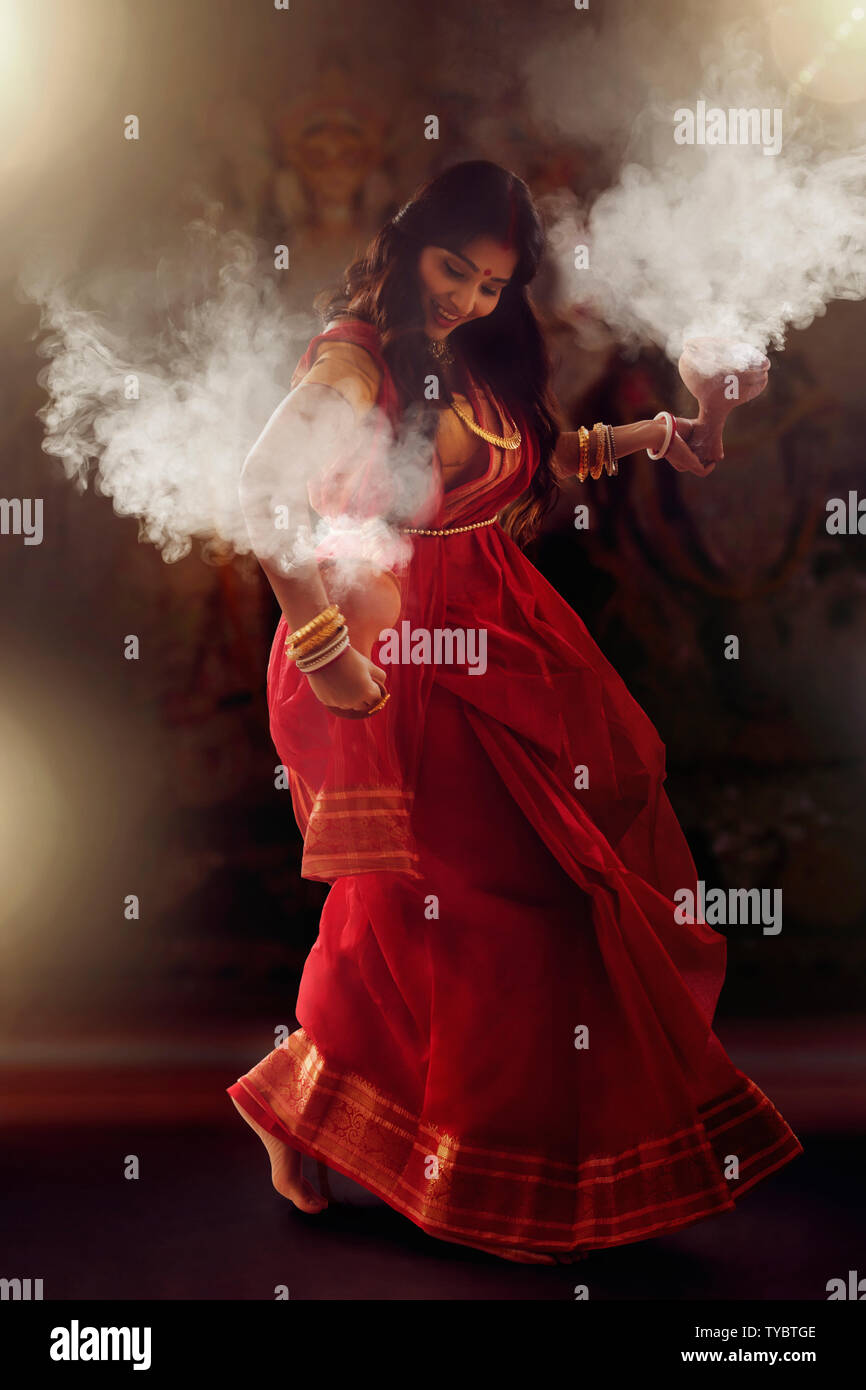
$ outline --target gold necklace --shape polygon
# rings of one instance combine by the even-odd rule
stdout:
[[[450,406],[467,427],[474,433],[485,441],[498,447],[508,450],[516,450],[521,444],[521,431],[515,427],[514,433],[508,438],[494,434],[480,426],[452,400]]]

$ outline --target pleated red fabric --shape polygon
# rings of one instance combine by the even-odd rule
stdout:
[[[731,1062],[711,1028],[727,960],[725,938],[706,924],[676,921],[674,894],[697,889],[697,870],[664,788],[665,748],[656,730],[575,614],[496,523],[444,536],[413,536],[411,557],[396,575],[409,630],[485,632],[487,663],[388,665],[390,700],[381,713],[359,722],[329,716],[284,652],[285,620],[277,628],[267,675],[272,737],[288,776],[304,843],[303,874],[332,884],[296,1002],[298,1030],[227,1090],[248,1116],[273,1134],[359,1183],[432,1235],[522,1262],[550,1263],[665,1232],[733,1207],[746,1191],[803,1151],[800,1142],[767,1097]],[[489,519],[524,490],[538,459],[531,433],[509,409],[524,438],[517,452],[493,449],[485,476],[445,493],[434,455],[434,506],[421,523],[429,529],[463,526]],[[314,338],[297,371],[299,380],[320,337],[334,336],[366,347],[382,368],[381,409],[393,421],[397,395],[370,325],[345,322]]]

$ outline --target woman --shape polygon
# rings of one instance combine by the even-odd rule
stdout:
[[[674,894],[697,886],[695,865],[664,790],[664,745],[582,623],[520,551],[554,500],[561,476],[614,474],[622,457],[644,449],[681,470],[709,473],[694,421],[662,419],[562,433],[548,388],[549,361],[526,290],[540,263],[544,235],[525,183],[494,164],[472,160],[435,177],[384,227],[325,306],[331,325],[311,341],[284,400],[246,461],[242,494],[255,546],[283,611],[267,671],[271,727],[304,837],[303,875],[332,883],[295,1009],[300,1028],[227,1091],[269,1149],[275,1188],[307,1212],[327,1204],[300,1172],[303,1154],[380,1198],[434,1236],[523,1262],[551,1263],[656,1234],[732,1208],[740,1195],[803,1150],[768,1099],[729,1059],[710,1028],[725,969],[726,942],[705,924],[677,921]],[[402,529],[409,559],[332,603],[328,563],[276,564],[261,528],[292,453],[327,436],[332,447],[308,495],[320,516],[395,519],[405,494],[402,464],[383,468],[380,449],[351,451],[353,432],[381,416],[398,439],[430,437],[432,497]],[[437,659],[433,635],[466,634],[466,648]],[[412,650],[388,634],[398,613]]]

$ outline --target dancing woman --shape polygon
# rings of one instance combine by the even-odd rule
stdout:
[[[576,615],[522,554],[566,475],[590,481],[639,450],[702,477],[711,471],[694,421],[672,418],[561,432],[541,333],[527,293],[543,252],[543,231],[525,183],[495,164],[472,160],[433,178],[385,225],[324,306],[328,327],[309,342],[291,386],[245,463],[241,494],[255,548],[282,609],[268,668],[269,723],[304,838],[302,875],[332,884],[300,985],[296,1031],[227,1091],[269,1150],[275,1188],[307,1212],[327,1204],[302,1173],[302,1154],[318,1161],[320,1175],[343,1174],[436,1237],[523,1262],[550,1263],[669,1231],[733,1206],[745,1192],[803,1150],[772,1102],[729,1059],[711,1028],[725,969],[726,940],[701,921],[683,921],[674,895],[697,890],[697,871],[664,789],[665,745]],[[430,494],[399,530],[407,552],[386,571],[359,560],[350,585],[327,552],[282,566],[263,531],[298,451],[319,449],[320,466],[307,494],[317,516],[394,523],[406,494],[403,469],[408,423],[424,443]],[[458,646],[452,661],[431,655],[435,633],[484,635],[484,669]],[[372,421],[387,421],[387,447],[361,448],[352,448]],[[395,658],[397,628],[413,645]]]

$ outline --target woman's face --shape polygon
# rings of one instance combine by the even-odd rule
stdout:
[[[517,261],[517,253],[485,235],[477,237],[464,245],[459,254],[438,246],[429,245],[422,250],[418,264],[419,284],[425,316],[425,330],[429,338],[443,340],[455,328],[472,319],[488,315],[496,308],[503,288],[513,274]]]

